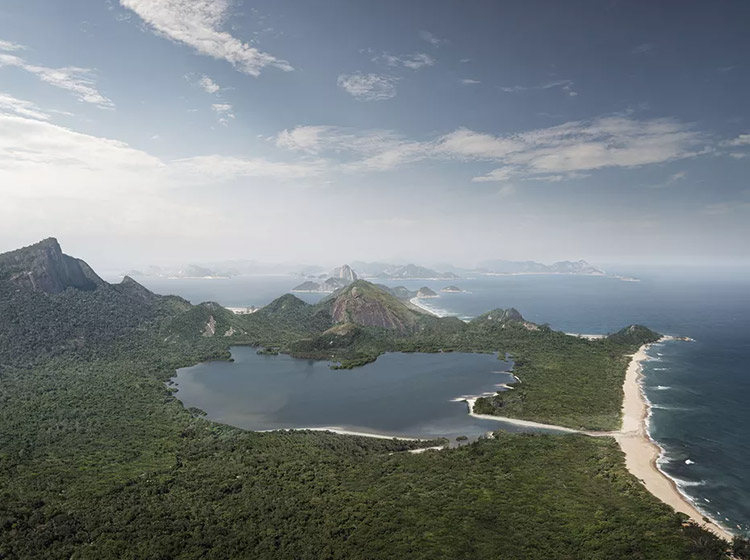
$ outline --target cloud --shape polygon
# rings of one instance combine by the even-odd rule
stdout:
[[[467,85],[474,85],[479,84],[482,82],[481,81],[473,79],[462,79],[461,82],[462,84]]]
[[[249,177],[255,177],[279,181],[316,177],[322,173],[326,164],[320,160],[278,161],[257,157],[231,157],[212,154],[169,160],[164,160],[119,141],[81,133],[38,119],[5,114],[0,114],[0,182],[3,186],[4,196],[13,193],[27,197],[63,196],[76,198],[99,199],[115,196],[130,196],[140,192],[151,193],[193,185],[214,186],[217,182]]]
[[[507,93],[516,93],[537,90],[546,90],[559,88],[573,98],[578,95],[574,88],[574,83],[570,80],[560,80],[534,86],[508,86],[500,87],[500,90]]]
[[[228,103],[214,103],[211,107],[213,111],[217,114],[219,123],[225,126],[230,122],[228,121],[235,118],[232,105]]]
[[[219,85],[214,82],[209,76],[203,75],[198,81],[198,85],[205,91],[210,94],[217,93],[221,89]]]
[[[460,131],[461,142],[456,145],[463,149],[455,151],[459,156],[481,159],[492,158],[504,162],[504,173],[542,179],[546,176],[557,174],[566,175],[611,167],[631,168],[692,157],[705,152],[703,135],[691,129],[689,125],[670,119],[637,120],[625,117],[604,117],[590,121],[576,121],[545,129],[541,129],[504,137],[497,137],[464,131]],[[449,134],[443,148],[450,150],[452,138]],[[477,179],[489,180],[496,171]]]
[[[0,51],[12,52],[13,51],[26,50],[26,46],[8,41],[0,40]]]
[[[286,61],[261,51],[238,39],[221,29],[228,19],[230,4],[229,0],[120,0],[120,4],[136,13],[141,19],[159,34],[174,42],[188,45],[201,54],[215,58],[226,60],[239,71],[257,77],[264,68],[273,67],[286,71],[292,71],[293,67]]]
[[[388,130],[361,131],[333,126],[305,126],[283,131],[273,139],[278,147],[313,155],[324,156],[336,161],[338,168],[344,171],[383,171],[424,160],[495,164],[495,168],[482,175],[474,176],[473,182],[506,182],[512,180],[528,180],[554,182],[586,177],[595,170],[607,168],[632,168],[689,158],[705,153],[710,140],[687,124],[671,119],[640,120],[621,116],[609,116],[586,121],[573,121],[557,126],[504,135],[495,135],[462,128],[428,140],[412,140]],[[685,177],[684,172],[674,174],[672,181]]]
[[[353,74],[345,74],[339,75],[337,82],[340,87],[357,99],[363,101],[380,101],[390,99],[396,96],[397,93],[395,85],[398,79],[394,77],[380,74],[363,74],[358,72]]]
[[[645,54],[650,52],[654,49],[654,45],[650,43],[644,43],[639,45],[632,49],[632,54],[640,55],[641,54]]]
[[[114,103],[109,99],[98,92],[92,71],[84,68],[72,67],[53,68],[30,64],[20,57],[14,55],[0,54],[0,67],[15,67],[35,75],[42,81],[51,85],[71,92],[81,101],[95,105],[101,108],[110,109],[114,108]]]
[[[11,113],[18,116],[27,117],[40,120],[45,120],[49,119],[49,115],[43,111],[33,103],[25,100],[18,99],[8,94],[0,92],[0,113]]]
[[[336,127],[322,126],[301,126],[290,130],[286,129],[277,135],[275,142],[277,146],[282,148],[310,153],[318,153],[324,145],[330,146],[331,142],[331,135],[337,130]]]
[[[426,66],[431,66],[435,64],[435,59],[424,53],[417,53],[397,56],[384,53],[371,59],[375,62],[380,62],[392,67],[398,67],[400,66],[411,69],[416,70]]]
[[[507,181],[511,178],[512,174],[511,169],[507,168],[499,168],[490,172],[485,175],[472,178],[472,182],[480,183],[489,182],[503,182]]]
[[[448,41],[443,39],[439,38],[432,33],[426,30],[421,30],[419,33],[419,37],[423,40],[429,43],[433,46],[438,47],[443,44],[447,44]]]
[[[740,134],[737,138],[723,142],[722,145],[727,146],[737,147],[744,146],[750,146],[750,133],[746,133],[744,134]]]

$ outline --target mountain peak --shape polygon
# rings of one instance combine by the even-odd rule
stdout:
[[[347,264],[342,265],[342,266],[334,268],[329,277],[335,278],[342,279],[348,282],[353,282],[357,280],[358,276],[354,270]]]
[[[343,323],[348,322],[363,326],[378,327],[401,331],[413,330],[416,326],[418,318],[418,314],[410,309],[390,293],[371,283],[363,280],[357,280],[332,296],[331,315],[335,323]]]
[[[105,284],[84,261],[69,256],[63,253],[57,238],[51,237],[32,245],[0,255],[0,279],[5,278],[20,288],[54,294],[62,292],[69,288],[91,291]]]

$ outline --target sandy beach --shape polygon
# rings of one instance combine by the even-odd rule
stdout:
[[[440,317],[440,315],[436,313],[432,310],[421,304],[418,297],[414,297],[409,300],[409,303],[415,307],[430,315]]]
[[[649,404],[642,391],[642,362],[648,358],[647,353],[650,345],[643,345],[632,358],[627,370],[624,385],[623,415],[621,432],[612,433],[625,455],[627,469],[637,478],[642,481],[645,487],[655,496],[678,511],[686,514],[694,521],[728,540],[732,540],[732,535],[722,527],[714,522],[706,522],[705,517],[686,497],[682,495],[674,482],[659,470],[657,461],[661,453],[660,447],[653,442],[649,436],[647,426],[649,411]]]
[[[470,416],[482,419],[504,422],[515,425],[531,428],[535,428],[553,430],[558,432],[571,433],[586,433],[574,429],[553,425],[524,420],[492,415],[480,414],[474,412],[474,406],[478,397],[459,398],[458,400],[466,401],[468,407]],[[486,395],[490,397],[493,393]]]

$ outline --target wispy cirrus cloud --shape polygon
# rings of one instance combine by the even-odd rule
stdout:
[[[429,43],[434,47],[438,47],[444,44],[448,44],[448,41],[444,39],[438,37],[429,31],[427,30],[421,30],[419,33],[419,37],[423,40]]]
[[[48,120],[51,116],[42,110],[34,103],[24,100],[16,98],[8,94],[0,92],[0,114],[13,114],[18,116],[41,120]]]
[[[358,72],[351,74],[343,74],[339,75],[337,82],[341,88],[356,99],[363,101],[381,101],[393,98],[397,95],[396,85],[398,78],[391,76],[371,73],[365,74]]]
[[[0,67],[14,67],[30,73],[36,76],[44,82],[56,87],[73,93],[80,101],[95,105],[101,108],[110,109],[114,108],[114,104],[111,100],[100,93],[97,89],[93,70],[71,66],[69,67],[54,68],[33,64],[16,55],[0,53]]]
[[[705,153],[708,139],[689,125],[670,119],[640,120],[619,116],[583,121],[573,121],[558,126],[505,135],[495,135],[462,128],[429,140],[421,141],[407,139],[391,131],[361,131],[329,126],[301,127],[284,131],[275,138],[278,147],[336,158],[341,168],[348,171],[387,170],[406,164],[428,159],[479,164],[486,163],[495,164],[495,168],[473,178],[474,182],[506,182],[512,179],[557,182],[580,177],[604,168],[633,168],[692,157]]]
[[[434,58],[425,53],[417,53],[401,55],[392,55],[388,53],[383,53],[383,54],[373,57],[373,62],[379,62],[391,67],[402,67],[415,70],[428,66],[433,66],[436,62]]]
[[[16,43],[10,41],[0,40],[0,51],[13,52],[13,51],[26,50],[27,48],[26,46]]]
[[[467,85],[474,85],[481,84],[481,82],[480,80],[472,79],[462,79],[461,82],[462,84]]]
[[[231,5],[228,0],[120,0],[120,4],[136,13],[144,22],[160,35],[174,42],[188,45],[201,54],[229,62],[239,71],[257,77],[265,67],[273,67],[286,71],[292,71],[293,67],[286,61],[249,45],[222,29],[228,18]]]
[[[741,134],[736,138],[723,142],[722,145],[727,146],[735,147],[746,146],[750,146],[750,133],[744,133],[746,134]]]
[[[504,86],[500,87],[500,90],[506,93],[516,93],[528,91],[541,90],[546,90],[559,88],[569,96],[574,97],[578,95],[577,91],[575,90],[573,81],[569,80],[559,80],[545,83],[540,85],[524,86],[517,85],[515,86]]]
[[[650,52],[654,49],[654,45],[650,43],[642,43],[632,49],[631,53],[637,55],[646,54]]]

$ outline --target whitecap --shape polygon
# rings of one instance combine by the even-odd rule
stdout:
[[[653,386],[653,390],[668,390],[672,388],[669,386],[664,386],[658,385],[654,387]]]
[[[686,459],[685,462],[686,465],[691,465],[696,463],[690,459]]]
[[[656,371],[664,371],[668,369],[669,368],[661,367],[659,368],[653,368],[655,372]]]

